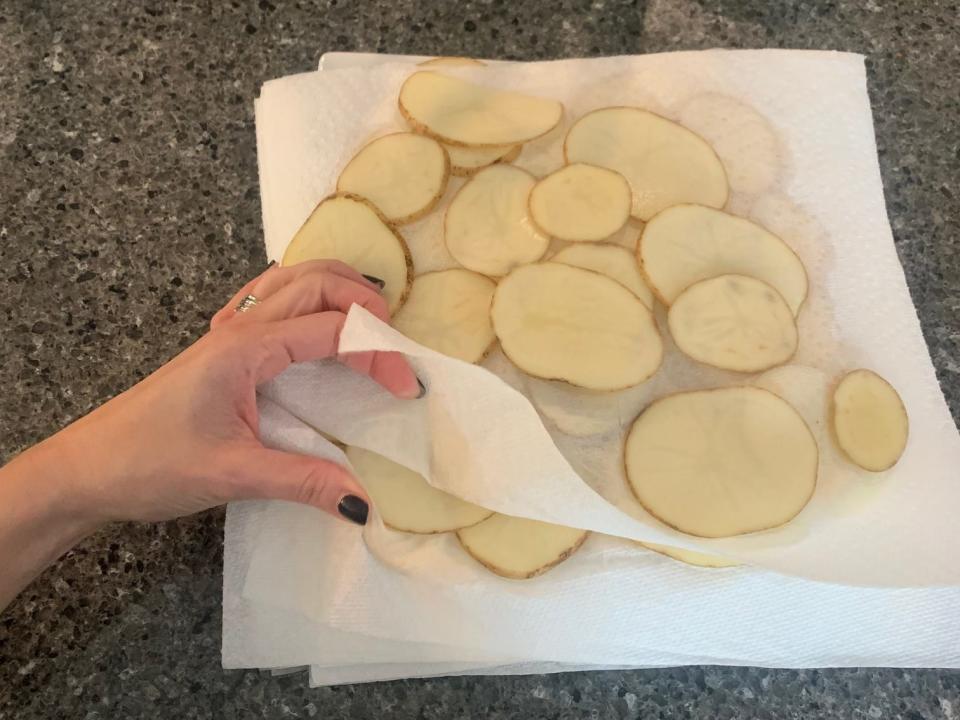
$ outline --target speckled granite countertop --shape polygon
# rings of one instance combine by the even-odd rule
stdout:
[[[792,2],[692,0],[443,3],[249,0],[228,2],[12,1],[0,3],[0,330],[1,452],[5,460],[146,375],[203,332],[206,320],[244,279],[263,268],[252,102],[263,80],[314,68],[320,51],[337,50],[462,54],[527,59],[636,53],[721,46],[841,49],[866,53],[887,199],[897,245],[940,379],[956,417],[960,416],[960,258],[957,178],[960,174],[960,7],[949,0],[811,0]],[[35,583],[0,618],[0,718],[254,717],[537,718],[731,717],[960,718],[960,672],[932,670],[787,671],[703,668],[503,678],[456,678],[310,690],[302,676],[278,678],[254,671],[222,671],[219,663],[222,518],[219,510],[165,525],[117,527],[91,538]]]

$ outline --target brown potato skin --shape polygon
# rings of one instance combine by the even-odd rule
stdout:
[[[438,535],[450,532],[456,532],[459,530],[468,528],[480,523],[488,519],[496,512],[491,510],[487,516],[471,524],[457,528],[448,530],[442,530],[427,532],[420,532],[400,527],[387,522],[384,519],[384,526],[395,531],[418,535]]]
[[[499,158],[488,164],[474,168],[462,168],[451,164],[451,172],[453,176],[466,178],[470,177],[489,166],[501,163],[511,163],[518,158],[522,150],[523,144],[517,144],[505,154]]]
[[[572,546],[559,555],[558,558],[546,565],[541,567],[530,573],[526,574],[519,574],[509,573],[481,559],[472,553],[469,548],[465,545],[457,531],[457,539],[461,546],[467,554],[494,574],[507,579],[520,580],[530,579],[538,576],[546,572],[567,559],[579,549],[585,541],[590,532],[585,530],[579,540]]]

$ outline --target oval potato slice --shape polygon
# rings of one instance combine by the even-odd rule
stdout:
[[[539,575],[568,558],[580,547],[588,534],[586,531],[529,519],[495,513],[487,519],[473,526],[457,531],[457,536],[464,549],[475,559],[497,575],[514,579],[527,579]]]
[[[531,218],[543,232],[557,239],[576,242],[594,242],[606,239],[620,230],[630,218],[632,200],[630,186],[621,174],[611,170],[583,163],[574,163],[561,168],[538,181],[530,192],[529,205]]]
[[[513,92],[497,90],[458,78],[430,71],[419,71],[410,76],[404,83],[399,94],[399,108],[401,113],[415,130],[452,145],[483,146],[523,143],[546,134],[560,122],[564,108],[559,102]]]
[[[394,327],[408,337],[425,346],[449,356],[473,363],[482,359],[495,340],[490,318],[490,308],[496,284],[485,276],[462,269],[457,268],[418,275],[413,281],[408,298],[393,320]]]
[[[615,170],[626,178],[632,190],[632,216],[645,222],[668,207],[681,203],[697,203],[718,208],[723,207],[728,197],[728,183],[723,165],[710,145],[698,135],[684,127],[651,112],[631,107],[610,107],[591,111],[575,122],[568,132],[564,144],[564,155],[568,163],[584,162]]]
[[[449,204],[444,221],[444,237],[447,248],[456,261],[468,269],[491,276],[502,276],[517,266],[536,261],[542,257],[549,245],[549,238],[538,231],[528,217],[527,200],[535,181],[529,173],[510,165],[493,165],[478,172],[460,188]]]
[[[641,269],[655,295],[666,305],[672,304],[680,293],[694,283],[723,274],[738,274],[756,278],[775,288],[784,298],[794,315],[798,313],[807,293],[807,275],[802,263],[794,251],[777,236],[746,219],[700,205],[679,205],[663,211],[646,224],[639,239],[637,253]]]
[[[727,537],[778,527],[795,517],[809,501],[816,485],[819,449],[809,428],[793,407],[774,394],[751,386],[677,393],[656,401],[639,416],[630,430],[625,445],[625,466],[629,484],[640,503],[653,515],[679,531],[702,537]]]
[[[339,193],[321,201],[294,236],[286,248],[281,264],[287,266],[310,260],[335,259],[346,263],[362,273],[382,279],[385,284],[383,294],[392,313],[401,305],[407,294],[412,274],[412,262],[407,246],[401,235],[389,225],[376,208],[364,198],[349,193]]]
[[[787,362],[796,352],[798,341],[797,325],[790,308],[775,289],[763,282],[747,276],[729,274],[696,282],[677,297],[668,310],[668,327],[679,350],[695,360],[718,368],[742,372],[758,372]]]
[[[456,176],[467,177],[481,169],[498,162],[511,162],[518,157],[522,149],[522,145],[502,145],[486,147],[465,147],[449,145],[445,145],[451,164],[451,173]]]
[[[602,243],[596,244],[573,244],[561,250],[550,258],[550,262],[557,262],[598,272],[609,277],[623,285],[637,296],[652,311],[654,304],[654,296],[643,277],[636,260],[635,253],[621,246]]]
[[[712,568],[738,567],[739,563],[725,558],[689,550],[681,548],[651,543],[638,543],[644,547],[684,563],[700,567]]]
[[[858,369],[843,376],[833,394],[833,428],[836,441],[843,453],[855,464],[868,471],[879,472],[893,467],[899,460],[906,446],[909,433],[909,422],[906,410],[898,393],[885,379],[870,370]]]
[[[386,525],[396,530],[421,534],[429,534],[453,531],[476,524],[491,516],[493,512],[433,487],[419,474],[376,453],[356,446],[348,446],[345,451],[348,459],[371,498]]]
[[[494,330],[506,355],[521,370],[536,377],[563,380],[577,386],[595,390],[614,390],[635,386],[648,378],[659,368],[663,353],[662,341],[651,311],[631,292],[615,281],[598,273],[554,262],[546,262],[519,267],[501,280],[494,295],[491,314]]]
[[[485,62],[474,58],[458,56],[441,56],[427,59],[416,64],[420,66],[431,66],[435,67],[440,66],[452,67],[473,66],[486,66]]]
[[[408,132],[399,132],[377,138],[366,145],[352,158],[341,173],[337,183],[338,192],[354,193],[370,200],[391,224],[401,224],[411,222],[423,216],[436,206],[446,189],[450,173],[450,161],[442,145],[431,138]]]

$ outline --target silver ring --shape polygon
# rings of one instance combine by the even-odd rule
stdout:
[[[246,312],[261,302],[253,295],[249,294],[243,298],[235,308],[235,313],[241,313]]]

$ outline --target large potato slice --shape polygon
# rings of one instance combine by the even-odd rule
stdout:
[[[522,370],[536,377],[562,380],[578,386],[595,390],[615,390],[639,384],[651,376],[660,365],[663,353],[662,342],[651,311],[631,292],[615,281],[598,273],[554,262],[547,262],[519,267],[501,280],[494,295],[492,310],[493,327],[504,353]]]
[[[490,307],[496,284],[487,277],[467,270],[457,268],[418,275],[414,280],[407,300],[394,319],[396,329],[419,343],[444,354],[472,363],[481,360],[495,339],[490,319]]]
[[[399,95],[399,110],[414,129],[453,145],[484,146],[523,143],[547,133],[559,123],[562,117],[563,107],[559,102],[512,92],[496,90],[461,79],[429,71],[421,71],[413,74],[404,82]]]
[[[668,327],[679,350],[695,360],[718,368],[742,372],[758,372],[787,362],[796,351],[798,342],[797,326],[791,310],[779,293],[766,283],[747,276],[729,274],[696,282],[678,296],[668,310]]]
[[[573,244],[561,250],[551,257],[550,261],[557,262],[598,272],[615,280],[635,294],[652,311],[654,304],[654,298],[640,271],[636,258],[635,253],[621,246],[602,243],[596,244]]]
[[[530,192],[529,203],[531,219],[548,235],[561,240],[584,242],[594,242],[606,239],[621,229],[630,217],[631,203],[631,191],[629,185],[622,175],[611,170],[583,163],[572,163],[539,180]]]
[[[710,145],[699,136],[684,127],[648,111],[629,107],[610,107],[593,111],[580,118],[569,130],[564,143],[564,152],[567,162],[584,162],[615,170],[626,178],[632,190],[632,216],[645,221],[668,207],[681,203],[697,203],[718,208],[723,207],[728,198],[728,185],[723,165]]]
[[[724,274],[741,274],[760,280],[777,289],[796,316],[807,294],[807,275],[802,263],[794,251],[775,235],[746,219],[700,205],[678,205],[662,212],[646,224],[640,237],[637,251],[641,269],[654,293],[665,305],[670,305],[684,289],[696,282]]]
[[[491,511],[453,496],[430,485],[421,475],[378,454],[355,446],[348,446],[345,453],[361,482],[373,501],[385,524],[394,529],[413,533],[428,534],[452,531],[473,525],[491,516]]]
[[[700,567],[713,568],[739,567],[739,563],[720,557],[681,548],[651,543],[638,543],[644,547],[684,563]]]
[[[484,66],[487,64],[482,61],[474,58],[457,56],[441,56],[432,58],[416,63],[420,66],[431,66],[435,67],[440,66],[452,67],[475,66]]]
[[[866,470],[877,472],[887,470],[896,464],[905,449],[909,433],[909,423],[907,413],[899,394],[886,380],[870,370],[859,369],[846,374],[838,384],[833,394],[833,429],[838,446],[853,463]]]
[[[443,147],[433,139],[413,133],[398,132],[375,139],[360,150],[345,167],[337,182],[337,191],[357,194],[370,200],[391,223],[400,224],[411,222],[425,215],[439,202],[446,188],[450,172],[450,161]]]
[[[522,149],[522,145],[502,145],[486,147],[473,147],[444,145],[450,159],[452,175],[466,177],[471,175],[483,168],[498,162],[511,162],[518,157]]]
[[[654,516],[682,532],[704,537],[726,537],[777,527],[795,517],[811,498],[817,480],[818,450],[814,437],[802,418],[787,402],[770,392],[749,386],[672,394],[652,404],[636,420],[625,442],[625,467],[630,486],[640,503]]]
[[[383,293],[392,313],[400,306],[407,294],[412,273],[412,263],[406,243],[396,230],[390,227],[376,208],[368,201],[356,195],[341,193],[329,197],[320,202],[286,248],[281,264],[287,266],[314,259],[336,259],[347,263],[362,273],[382,279],[385,284]]]
[[[494,573],[511,579],[528,579],[540,574],[566,559],[576,551],[587,537],[586,531],[548,523],[496,513],[480,523],[458,531],[457,536],[464,549],[474,558]]]
[[[477,172],[454,196],[447,209],[444,225],[444,235],[447,248],[452,256],[463,266],[473,271],[492,276],[504,275],[515,267],[541,259],[549,244],[549,238],[534,227],[528,217],[527,200],[535,181],[528,172],[509,165],[494,165]]]

